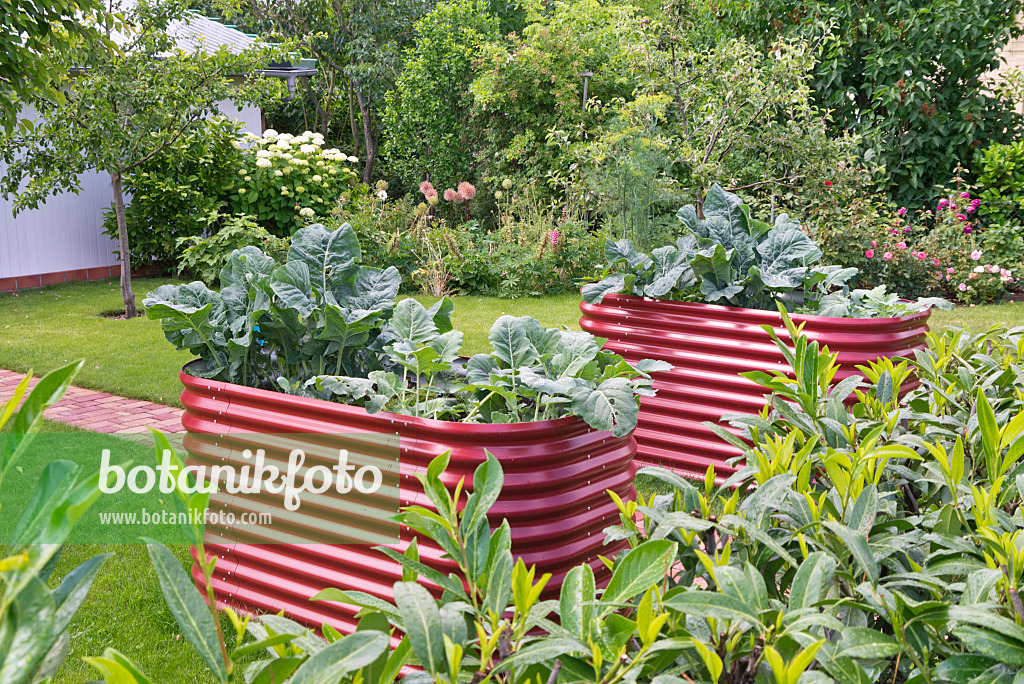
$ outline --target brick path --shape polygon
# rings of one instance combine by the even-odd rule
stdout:
[[[184,431],[180,422],[182,410],[150,402],[122,397],[98,391],[71,386],[62,400],[46,411],[45,417],[95,432],[118,434],[147,434],[150,427],[166,433],[180,433]],[[0,408],[5,403],[25,375],[0,368]],[[32,385],[38,380],[33,378]]]

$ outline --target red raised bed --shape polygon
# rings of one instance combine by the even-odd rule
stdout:
[[[702,477],[711,464],[721,477],[735,471],[724,463],[741,453],[716,435],[703,421],[720,423],[724,413],[758,413],[766,402],[764,389],[738,374],[744,371],[785,369],[785,359],[761,325],[770,324],[782,340],[790,339],[778,312],[696,303],[657,300],[611,293],[599,304],[581,303],[583,330],[608,340],[605,347],[633,363],[646,357],[672,363],[674,370],[654,374],[657,397],[643,397],[636,436],[638,464],[664,466],[691,477]],[[837,353],[841,367],[834,382],[859,372],[855,367],[883,357],[913,358],[915,349],[925,349],[929,311],[897,318],[854,319],[792,314],[794,324],[806,323],[804,330],[809,338]],[[913,379],[902,386],[904,394],[919,384]]]
[[[504,488],[489,517],[493,529],[505,518],[511,526],[513,555],[553,576],[544,597],[556,597],[565,574],[574,566],[588,562],[599,575],[605,571],[599,556],[613,557],[624,545],[604,545],[603,529],[618,520],[618,512],[606,489],[632,499],[636,444],[632,436],[617,438],[574,417],[520,424],[464,424],[385,413],[371,415],[361,408],[199,378],[181,372],[183,419],[191,462],[213,461],[210,435],[299,433],[326,436],[359,433],[399,435],[401,505],[431,506],[415,475],[423,472],[434,457],[451,449],[451,460],[443,481],[451,490],[462,477],[471,490],[474,470],[485,458],[485,448],[498,459],[504,471]],[[354,607],[308,600],[328,586],[361,591],[390,600],[394,583],[401,580],[401,567],[368,545],[278,544],[229,543],[207,527],[207,549],[218,556],[213,588],[218,601],[251,612],[281,612],[312,627],[326,622],[345,632],[354,628]],[[455,566],[442,558],[440,549],[428,540],[419,539],[420,560],[446,574]],[[244,505],[218,493],[213,495],[211,509]],[[404,526],[394,547],[403,552],[413,536]],[[307,524],[319,525],[315,510]],[[194,569],[193,575],[202,588],[202,576]]]

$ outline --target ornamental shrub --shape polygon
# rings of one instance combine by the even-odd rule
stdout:
[[[237,145],[240,125],[237,121],[223,117],[212,117],[183,135],[175,142],[140,166],[124,179],[124,189],[132,198],[126,209],[127,230],[135,265],[141,267],[154,263],[168,269],[173,268],[180,253],[179,243],[181,239],[202,234],[206,227],[208,215],[222,205],[225,188],[230,184],[242,154]],[[116,217],[112,206],[104,212],[103,232],[116,242],[118,236]]]
[[[269,232],[280,237],[286,237],[315,218],[329,215],[343,191],[356,184],[358,177],[349,165],[359,161],[334,149],[323,149],[324,136],[307,131],[298,137],[269,129],[260,137],[248,133],[244,139],[249,142],[228,185],[227,200],[231,213],[238,215],[245,214],[253,217]]]

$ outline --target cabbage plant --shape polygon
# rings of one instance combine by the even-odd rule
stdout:
[[[857,275],[858,269],[818,264],[823,253],[789,214],[780,214],[772,225],[752,217],[737,195],[725,191],[717,184],[709,191],[700,219],[693,204],[683,207],[677,214],[684,231],[675,244],[655,248],[650,255],[638,251],[630,240],[607,241],[605,249],[607,263],[601,280],[582,287],[583,301],[599,304],[607,293],[625,293],[639,296],[772,310],[782,301],[792,311],[800,301],[805,312],[841,317],[869,317],[904,314],[937,306],[950,309],[951,304],[939,298],[924,298],[912,303],[895,301],[899,295],[884,296],[884,291],[849,290],[846,283]]]
[[[493,352],[461,360],[462,333],[451,329],[452,303],[445,297],[428,309],[411,298],[395,304],[402,277],[394,267],[382,270],[360,265],[360,244],[348,223],[333,231],[317,224],[297,231],[283,265],[254,246],[234,251],[221,273],[222,291],[213,291],[201,282],[160,287],[145,298],[146,316],[161,320],[165,335],[179,350],[188,349],[205,362],[187,370],[202,377],[322,399],[335,399],[364,407],[371,413],[383,410],[416,416],[471,422],[525,422],[576,414],[596,429],[609,430],[618,437],[629,433],[636,426],[639,396],[652,393],[650,372],[670,369],[665,362],[643,361],[634,368],[615,354],[601,350],[595,338],[586,333],[550,329],[531,318],[500,317],[489,332]]]

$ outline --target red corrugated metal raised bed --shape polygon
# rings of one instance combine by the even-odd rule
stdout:
[[[489,517],[493,527],[507,518],[512,530],[512,554],[553,575],[544,597],[557,596],[564,574],[575,565],[588,562],[599,574],[605,569],[598,556],[613,556],[623,545],[603,546],[603,529],[618,520],[618,512],[606,489],[631,499],[636,444],[632,436],[618,438],[593,429],[576,417],[520,424],[463,424],[384,413],[369,415],[361,408],[198,378],[182,372],[183,426],[187,429],[186,448],[199,450],[199,461],[211,441],[203,435],[250,433],[281,434],[397,433],[400,438],[401,505],[430,505],[415,476],[437,455],[451,449],[451,461],[444,481],[451,489],[463,476],[471,489],[474,469],[485,459],[485,448],[499,460],[506,475],[503,490]],[[390,600],[393,582],[401,580],[401,567],[368,545],[257,544],[220,542],[207,530],[208,549],[219,557],[213,584],[218,601],[254,612],[279,612],[314,627],[326,621],[341,630],[353,629],[353,608],[308,599],[327,586],[360,591]],[[451,568],[435,545],[420,540],[420,560],[447,573]],[[405,527],[395,548],[403,552],[412,536]]]
[[[738,374],[749,370],[783,370],[786,361],[761,325],[771,325],[782,340],[789,340],[779,312],[695,303],[655,300],[613,293],[596,305],[581,303],[583,330],[609,340],[605,346],[633,363],[646,357],[672,363],[674,370],[655,374],[656,397],[644,397],[636,433],[638,464],[661,465],[689,476],[702,476],[711,464],[721,477],[734,471],[724,463],[741,453],[712,432],[703,421],[719,423],[723,414],[734,412],[757,413],[766,402],[762,388]],[[807,315],[791,315],[795,324],[806,323],[804,333],[837,354],[841,367],[835,382],[858,372],[855,367],[882,357],[913,358],[914,349],[924,349],[929,311],[897,318],[837,318]],[[911,380],[902,389],[909,392],[917,383]]]

